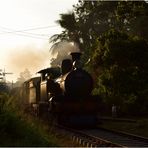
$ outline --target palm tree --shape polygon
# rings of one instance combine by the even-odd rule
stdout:
[[[56,21],[63,29],[64,27],[64,32],[63,30],[61,34],[57,34],[53,35],[50,39],[51,42],[56,43],[64,40],[76,42],[78,44],[80,43],[79,38],[79,33],[78,35],[79,29],[78,24],[76,20],[75,15],[74,13],[70,12],[71,13],[64,14],[60,14],[60,19]]]

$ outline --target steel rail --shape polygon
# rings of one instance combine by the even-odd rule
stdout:
[[[124,145],[118,144],[107,140],[99,137],[98,136],[94,136],[82,131],[78,129],[75,129],[59,125],[56,125],[56,127],[60,128],[58,129],[63,129],[65,130],[64,134],[65,132],[68,133],[71,137],[71,138],[73,141],[74,142],[82,146],[87,147],[124,147]]]

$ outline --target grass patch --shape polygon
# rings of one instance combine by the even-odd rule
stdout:
[[[7,112],[6,112],[0,115],[0,134],[1,132],[0,139],[0,146],[57,146],[56,144],[56,140],[55,142],[54,137],[47,135],[40,129],[34,124],[33,123],[31,124],[26,121],[22,118],[13,113]]]
[[[100,126],[102,127],[111,129],[116,130],[117,130],[130,133],[135,134],[141,136],[148,137],[148,119],[138,119],[140,120],[136,120],[138,121],[134,123],[129,122],[131,123],[127,122],[119,122],[107,121],[103,121],[102,125]]]
[[[10,94],[1,93],[0,96],[0,146],[26,146],[24,147],[31,146],[29,147],[36,146],[44,147],[51,146],[58,146],[57,142],[53,136],[48,133],[45,132],[43,128],[39,128],[39,125],[35,122],[27,119],[23,113],[19,110],[21,110],[18,105],[17,98],[13,98],[15,97],[8,95]]]

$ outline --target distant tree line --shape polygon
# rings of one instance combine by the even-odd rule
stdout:
[[[65,14],[61,14],[59,20],[56,22],[64,29],[62,33],[54,35],[50,40],[55,44],[58,42],[66,40],[69,41],[73,41],[77,43],[83,53],[82,61],[85,68],[93,75],[95,82],[95,88],[93,92],[95,94],[99,94],[103,99],[106,104],[109,108],[113,104],[120,106],[120,110],[123,114],[140,115],[148,115],[148,47],[148,3],[144,1],[87,1],[79,0],[79,2],[73,7],[73,11]]]

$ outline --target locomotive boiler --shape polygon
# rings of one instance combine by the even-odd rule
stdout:
[[[41,70],[37,73],[41,73],[41,77],[37,79],[38,83],[34,83],[30,86],[28,96],[29,100],[37,100],[30,103],[31,107],[36,111],[37,111],[39,116],[42,116],[51,114],[56,118],[57,122],[67,125],[81,126],[96,125],[97,123],[97,118],[99,110],[100,102],[100,98],[91,94],[93,87],[93,80],[90,74],[84,70],[83,70],[81,66],[80,59],[81,53],[76,52],[78,53],[71,53],[72,59],[72,60],[68,59],[64,59],[62,62],[61,69],[53,67]],[[35,79],[31,79],[27,82],[31,83]]]

